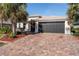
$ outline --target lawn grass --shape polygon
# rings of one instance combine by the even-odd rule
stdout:
[[[0,42],[0,47],[6,44],[7,43],[4,43]]]
[[[6,44],[1,42],[0,43],[0,47]],[[0,38],[4,35],[0,34]]]

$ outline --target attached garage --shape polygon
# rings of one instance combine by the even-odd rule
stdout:
[[[64,26],[64,21],[59,21],[57,22],[39,22],[39,32],[45,32],[58,33],[64,33],[65,25]]]
[[[67,22],[65,21],[67,21],[67,17],[63,16],[40,16],[42,17],[36,16],[33,16],[29,17],[30,22],[32,20],[36,21],[35,22],[35,31],[33,32],[38,33],[38,32],[45,33],[67,33],[68,35],[68,31],[70,31],[71,30],[67,30],[65,29],[69,26]],[[68,25],[68,26],[67,27],[67,25]],[[71,32],[69,32],[69,33],[70,33]]]

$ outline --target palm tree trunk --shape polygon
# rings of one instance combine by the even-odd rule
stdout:
[[[1,29],[3,26],[3,20],[1,20]]]
[[[15,38],[16,34],[16,24],[14,23],[12,23],[12,29],[13,35]]]

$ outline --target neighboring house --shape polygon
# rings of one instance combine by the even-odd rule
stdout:
[[[28,19],[29,23],[31,21],[36,21],[34,23],[36,24],[34,26],[33,24],[31,25],[36,27],[35,28],[35,31],[34,31],[35,33],[42,32],[46,32],[50,33],[48,32],[53,33],[61,33],[70,34],[70,26],[68,24],[67,17],[61,16],[30,16]],[[29,25],[27,26],[31,28],[30,29],[31,32],[33,28],[34,29],[34,28],[31,27]]]

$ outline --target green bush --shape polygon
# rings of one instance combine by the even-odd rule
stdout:
[[[79,36],[79,33],[73,33],[74,36]]]
[[[4,35],[0,34],[0,38]]]
[[[79,36],[79,28],[71,28],[71,32],[74,34],[72,35]]]
[[[3,28],[0,28],[0,34],[3,34],[5,31],[4,32]]]
[[[13,38],[17,37],[16,36],[16,33],[15,35],[9,27],[3,27],[1,28],[0,29],[0,34],[8,34],[8,37]]]
[[[11,38],[13,38],[13,33],[12,32],[7,35]]]
[[[1,28],[0,29],[0,34],[2,34],[11,32],[11,29],[8,27],[3,27]]]
[[[11,32],[7,35],[11,38],[15,38],[16,36],[17,35],[12,32]]]

